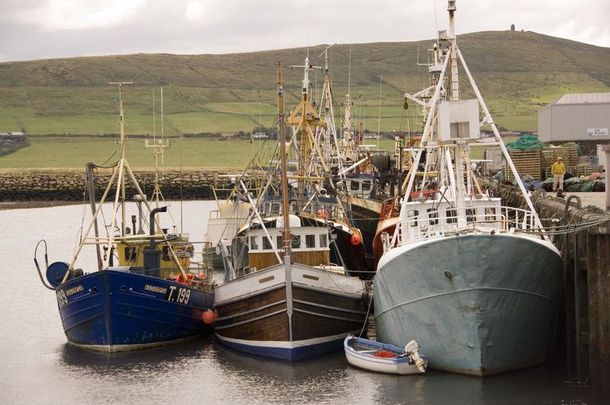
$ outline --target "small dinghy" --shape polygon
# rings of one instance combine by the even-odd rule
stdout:
[[[410,341],[403,349],[396,346],[348,335],[344,341],[344,348],[347,360],[351,365],[372,371],[387,373],[404,375],[425,373],[428,362],[418,354],[419,347],[416,341]]]

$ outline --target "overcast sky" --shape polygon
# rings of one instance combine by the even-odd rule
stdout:
[[[435,34],[435,11],[439,29],[447,26],[446,0],[0,0],[0,62],[61,57],[165,52],[183,54],[226,53],[275,49],[333,43],[359,43],[385,41],[409,41],[433,38]],[[457,0],[458,11],[456,25],[457,34],[487,30],[506,30],[514,23],[517,28],[602,46],[610,48],[610,0]]]

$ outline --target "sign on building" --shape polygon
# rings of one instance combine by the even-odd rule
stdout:
[[[608,128],[588,128],[587,131],[587,135],[590,137],[607,137],[608,135]]]

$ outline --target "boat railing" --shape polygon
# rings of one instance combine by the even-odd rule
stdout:
[[[337,204],[329,203],[315,202],[315,201],[308,205],[306,209],[301,212],[309,216],[324,220],[331,219],[337,221],[341,221],[346,219],[343,211]]]
[[[526,209],[495,205],[478,205],[475,207],[462,209],[466,215],[459,215],[457,208],[445,208],[437,210],[428,209],[417,215],[408,215],[398,221],[395,236],[387,235],[381,240],[384,244],[384,251],[397,246],[414,241],[469,232],[544,232],[536,226],[535,213]]]

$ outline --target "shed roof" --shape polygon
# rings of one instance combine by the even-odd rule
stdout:
[[[600,103],[610,103],[610,92],[600,92],[598,93],[579,93],[565,94],[552,104],[577,104]]]

